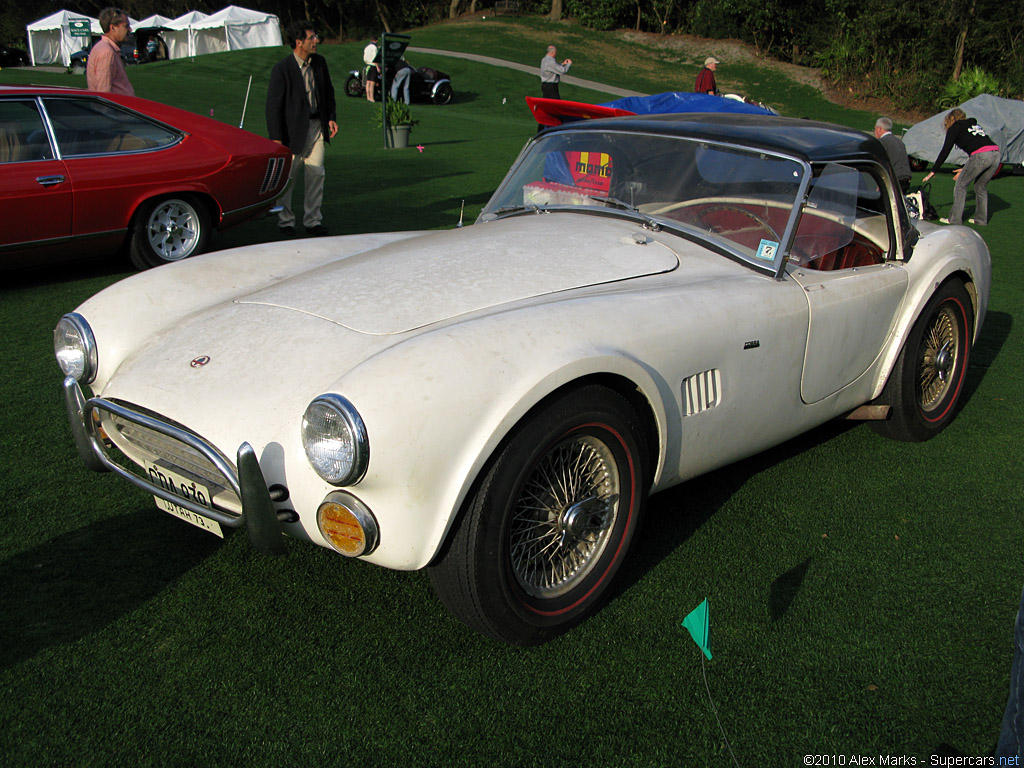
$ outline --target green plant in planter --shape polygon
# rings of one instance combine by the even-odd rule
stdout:
[[[419,120],[414,120],[411,115],[411,111],[408,105],[401,101],[390,100],[386,102],[388,125],[392,127],[403,125],[413,126],[418,124]],[[383,116],[383,104],[377,104],[374,111],[373,124],[379,128],[382,126]]]

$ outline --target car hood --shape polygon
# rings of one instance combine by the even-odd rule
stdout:
[[[236,299],[237,303],[273,306],[312,315],[362,333],[380,335],[401,333],[495,306],[564,291],[672,271],[680,264],[675,251],[653,240],[633,222],[563,212],[559,214],[521,216],[428,235],[391,244],[325,265]]]

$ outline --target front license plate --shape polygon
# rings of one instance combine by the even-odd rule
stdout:
[[[146,471],[151,482],[176,495],[197,503],[206,508],[210,508],[210,492],[208,488],[156,464],[146,464]],[[153,496],[158,508],[182,519],[219,537],[224,537],[220,524],[216,521],[193,512],[186,508],[157,496]]]

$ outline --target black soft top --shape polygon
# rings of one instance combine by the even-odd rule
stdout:
[[[812,163],[858,160],[871,160],[886,165],[886,155],[880,142],[869,134],[835,124],[765,115],[718,113],[687,113],[677,114],[633,116],[579,121],[548,129],[545,133],[569,131],[591,131],[612,130],[714,140],[794,155]]]

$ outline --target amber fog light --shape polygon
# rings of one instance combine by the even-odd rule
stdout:
[[[327,496],[318,508],[317,519],[319,529],[334,549],[346,557],[356,557],[372,553],[379,544],[379,530],[375,519],[367,507],[352,495],[344,492],[333,492]]]

